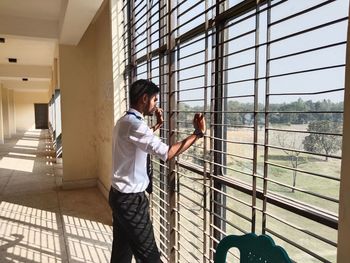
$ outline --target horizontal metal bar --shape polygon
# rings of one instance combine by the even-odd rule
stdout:
[[[250,142],[236,141],[226,139],[222,139],[218,137],[211,136],[207,136],[208,138],[213,139],[216,141],[220,141],[233,144],[246,145],[248,145],[253,146],[254,144],[254,142]]]
[[[189,229],[186,225],[182,223],[182,220],[179,220],[178,223],[182,228],[186,229],[188,233],[189,233],[195,238],[203,244],[203,242],[204,241],[200,240],[201,236],[198,236],[193,230]],[[201,231],[199,232],[203,232],[203,228],[198,228],[197,227],[194,229]],[[175,229],[176,231],[180,232],[182,231],[179,231],[176,227]],[[193,222],[189,221],[190,224]]]
[[[207,90],[205,89],[208,87],[204,86],[199,86],[195,87],[183,89],[180,87],[178,87],[178,90],[175,90],[174,93],[184,92],[196,90],[203,90],[203,92]]]
[[[307,218],[324,225],[331,227],[331,228],[338,229],[338,217],[335,215],[328,212],[321,211],[320,209],[299,201],[295,200],[296,199],[291,200],[285,197],[275,194],[277,193],[272,193],[268,192],[266,196],[267,202],[274,205],[287,210],[292,213],[294,213]]]
[[[344,17],[328,22],[312,27],[299,31],[296,32],[292,34],[281,37],[277,39],[272,40],[268,43],[269,45],[289,38],[307,33],[313,31],[323,28],[339,23],[343,22],[349,19],[347,18],[349,17]]]
[[[202,3],[204,2],[201,0],[198,1],[198,2],[191,5],[191,7],[190,7],[183,12],[182,13],[178,13],[177,18],[178,19],[182,17],[184,15],[189,12],[196,7]]]
[[[317,197],[321,199],[327,200],[335,203],[339,203],[339,200],[337,199],[326,196],[309,191],[296,187],[294,187],[290,185],[283,183],[273,179],[267,178],[265,178],[265,181],[274,183],[280,186],[282,186],[291,189],[310,195]],[[268,192],[273,192],[275,191],[268,190]]]
[[[165,233],[163,233],[155,227],[154,226],[154,231],[158,233],[162,238],[158,241],[167,249],[168,248],[167,244],[169,241],[165,235],[163,234]],[[160,225],[159,221],[155,220],[157,219],[151,219],[158,223],[158,225]],[[163,238],[166,242],[167,240],[167,243],[163,242],[162,240]]]
[[[166,196],[167,194],[167,192],[157,186],[158,185],[153,184],[153,187]]]
[[[277,42],[282,41],[289,38],[303,34],[309,32],[325,27],[338,23],[345,21],[349,17],[346,17],[339,19],[326,23],[310,28],[282,37],[277,39],[271,40],[268,42],[263,43],[256,45],[250,46],[240,50],[230,53],[224,55],[223,58],[241,53],[251,50],[256,50],[256,49],[261,47],[270,45]]]
[[[270,229],[267,226],[265,230],[271,234],[274,235],[284,241],[292,245],[301,250],[323,262],[327,262],[331,263],[329,261],[313,252],[312,251],[297,243],[292,241],[277,233]]]
[[[182,197],[187,200],[191,202],[195,205],[199,207],[201,209],[203,208],[203,204],[201,203],[199,203],[192,198],[192,199],[183,194],[182,194],[181,190],[179,191],[178,192],[178,196],[181,197]],[[183,183],[182,185],[181,183],[179,187],[184,187]],[[193,208],[192,208],[193,210],[195,209]],[[191,189],[190,187],[189,189]],[[188,205],[190,205],[189,203]]]
[[[344,68],[345,68],[345,64],[337,64],[339,65],[335,65],[323,67],[309,69],[284,73],[274,75],[270,75],[270,76],[266,78],[273,78],[287,76],[298,74],[309,73],[309,72],[320,71],[326,70],[343,67]],[[263,78],[257,78],[260,79],[266,79],[265,77]]]
[[[264,145],[269,148],[277,149],[285,151],[295,152],[300,153],[311,155],[314,155],[319,156],[332,158],[337,159],[341,159],[341,156],[329,155],[324,154],[320,153],[317,153],[306,151],[295,149],[283,147],[272,145],[268,144],[270,145]]]
[[[146,61],[147,61],[147,60],[149,56],[152,57],[156,57],[165,52],[166,50],[166,45],[163,45],[158,48],[154,50],[148,54],[145,55],[139,58],[135,61],[137,65]],[[163,66],[165,65],[160,65]],[[160,76],[162,76],[161,74]]]
[[[192,18],[183,23],[179,25],[177,25],[173,28],[171,33],[173,33],[177,31],[181,28],[184,27],[184,26],[189,24],[200,17],[200,16],[204,15],[210,11],[215,8],[215,5],[211,6],[208,7],[208,8],[201,12],[196,14],[195,16],[192,16]],[[203,26],[203,22],[202,24],[199,25],[202,26]],[[187,31],[186,33],[188,33]]]
[[[304,204],[300,204],[294,200],[291,201],[284,197],[282,198],[275,194],[269,193],[266,197],[267,202],[281,208],[288,210],[288,211],[307,218],[314,221],[319,223],[330,227],[336,229],[338,228],[338,222],[337,218],[332,215],[320,212],[318,209],[314,209]],[[228,186],[234,189],[252,196],[253,194],[251,187],[249,188],[245,185],[241,183],[239,184],[234,179],[223,176],[218,176],[210,175],[214,180],[220,184]],[[262,200],[264,197],[263,192],[258,189],[256,191],[256,197]]]
[[[235,154],[232,154],[228,152],[226,152],[225,155],[235,157],[242,159],[249,160],[247,161],[252,161],[255,160],[251,157],[248,157]],[[214,152],[223,153],[223,152],[218,150],[212,149],[209,151]]]
[[[245,98],[254,97],[257,95],[253,94],[247,94],[243,95],[230,96],[220,97],[216,97],[212,99],[214,100],[228,99],[237,98]],[[227,113],[224,111],[222,111],[222,113]],[[240,113],[242,113],[241,111]]]
[[[178,82],[183,82],[184,81],[191,80],[199,78],[203,78],[206,76],[204,75],[197,75],[197,76],[181,79],[178,80]]]
[[[293,228],[311,236],[324,242],[335,247],[337,247],[337,243],[323,237],[315,233],[291,223],[287,221],[283,218],[278,217],[270,213],[266,212],[265,213],[265,214],[274,219]]]
[[[177,203],[187,210],[189,212],[195,216],[200,219],[202,220],[204,219],[197,214],[199,213],[195,213],[193,210],[193,208],[187,206],[187,205],[180,201],[177,201]],[[180,211],[179,214],[181,214]]]
[[[254,30],[247,31],[239,35],[226,40],[219,43],[219,45],[221,45],[232,42],[233,41],[237,40],[250,34],[252,34],[256,32],[256,29],[252,29]]]
[[[271,131],[279,131],[284,132],[301,133],[312,134],[327,135],[338,136],[342,136],[342,134],[338,133],[333,133],[319,132],[311,131],[299,130],[285,129],[271,128],[267,128],[264,130]]]
[[[241,125],[233,124],[222,124],[210,123],[211,126],[219,126],[233,128],[251,129],[254,129],[254,126]],[[211,137],[209,136],[209,138],[213,138]]]
[[[199,192],[191,187],[186,185],[187,184],[181,183],[181,178],[180,180],[179,186],[180,188],[182,187],[186,188],[192,192],[196,193],[197,194],[203,198],[203,193],[201,192]],[[198,204],[199,206],[203,207],[203,204]],[[191,201],[193,200],[186,197],[186,199],[191,200]],[[178,190],[179,193],[182,190]],[[181,193],[178,194],[181,195]],[[195,203],[197,204],[198,203],[194,202]],[[180,174],[179,171],[178,173]],[[188,178],[187,176],[186,178]]]
[[[163,222],[167,222],[167,219],[167,218],[162,216],[157,210],[153,209],[152,210],[153,213],[157,214],[157,216],[163,220],[165,221]],[[160,227],[164,230],[162,231],[167,231],[167,227],[162,225],[162,223],[161,225],[159,221],[159,223]],[[153,201],[152,203],[154,203]],[[167,224],[169,223],[165,223]]]
[[[238,69],[251,66],[256,66],[256,63],[254,62],[249,62],[251,63],[242,64],[238,66],[227,68],[222,69],[224,70],[219,70],[215,71],[215,73],[224,72],[236,69]]]
[[[201,50],[196,52],[195,52],[185,56],[179,56],[178,61],[185,60],[183,59],[189,58],[202,53],[205,53],[205,50]],[[178,48],[178,51],[181,51],[182,48]]]
[[[183,49],[194,44],[203,40],[205,40],[214,34],[215,33],[208,33],[208,31],[206,31],[206,24],[204,23],[200,25],[195,27],[187,32],[178,37],[175,42],[178,44],[175,48],[174,52],[178,51],[179,49]],[[199,38],[194,41],[192,41],[192,38],[198,37],[198,34],[203,34],[204,36]],[[209,26],[214,21],[210,20],[208,22]]]
[[[268,161],[267,160],[266,164],[281,168],[286,169],[293,171],[299,172],[315,176],[320,177],[337,181],[340,181],[340,178],[332,177],[333,176],[324,175],[308,171],[300,169],[297,169],[290,167],[278,164]]]
[[[244,201],[233,196],[228,195],[227,193],[223,191],[212,186],[210,186],[209,189],[226,197],[232,199],[237,202],[250,208],[254,208],[253,207],[251,204]]]
[[[198,229],[200,229],[203,233],[204,229],[201,228],[201,226],[194,222],[188,217],[179,212],[179,210],[175,208],[174,207],[174,211],[180,216],[184,219],[186,220],[193,225]],[[203,220],[202,217],[201,219]],[[181,218],[180,219],[181,221]]]
[[[243,214],[236,211],[227,206],[225,206],[221,203],[220,203],[215,200],[211,200],[213,203],[236,215],[240,217],[241,218],[242,218],[251,223],[252,221],[252,219],[251,218],[244,215]]]
[[[145,9],[146,7],[147,9],[147,3],[145,3],[145,5],[139,10],[135,13],[135,17],[138,13],[139,15],[139,12]],[[143,2],[144,1],[140,1],[134,8],[134,12],[135,11],[140,7]]]
[[[307,53],[311,53],[312,52],[329,48],[335,47],[341,45],[346,45],[347,42],[346,41],[342,41],[342,42],[335,43],[310,49],[288,54],[276,57],[270,58],[267,60],[268,62],[277,60],[282,59],[289,57],[295,56]]]
[[[181,247],[197,261],[195,262],[200,262],[200,259],[192,252],[194,251],[190,251],[188,248],[188,244],[187,246],[183,244],[182,243],[179,239],[177,242],[179,244],[180,244]],[[180,236],[181,235],[187,242],[186,238],[182,235],[180,234],[182,233],[178,232]],[[188,241],[192,246],[193,244],[193,242],[190,242]],[[181,253],[180,249],[178,253],[180,253],[181,255]],[[190,262],[186,260],[187,262],[191,263],[193,262]]]
[[[208,61],[202,62],[189,66],[180,68],[180,69],[173,70],[172,72],[177,73],[175,72],[180,72],[190,69],[195,68],[200,66],[204,66],[207,63],[211,61],[212,61],[214,60],[210,60]]]
[[[296,13],[283,18],[279,20],[277,20],[269,24],[270,27],[286,21],[296,17],[304,14],[322,7],[329,4],[330,3],[336,1],[334,0],[330,0],[323,2],[319,4],[308,8]]]
[[[265,111],[265,113],[270,114],[286,114],[284,113],[291,114],[297,113],[308,114],[319,114],[317,113],[324,114],[342,114],[345,112],[341,111]]]

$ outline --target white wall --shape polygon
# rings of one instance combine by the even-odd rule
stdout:
[[[31,128],[35,128],[35,118],[34,103],[48,103],[50,99],[49,92],[30,92],[14,91],[14,105],[16,116],[16,128],[17,132],[20,131],[25,131]]]

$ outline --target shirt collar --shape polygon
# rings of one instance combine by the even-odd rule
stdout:
[[[138,111],[132,108],[129,108],[128,112],[134,113],[135,115],[143,120],[144,120],[144,116]]]

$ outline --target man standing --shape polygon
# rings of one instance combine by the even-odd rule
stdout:
[[[163,143],[154,133],[163,124],[162,110],[156,107],[158,96],[160,90],[153,82],[146,80],[138,80],[131,85],[129,94],[130,104],[130,108],[124,116],[119,119],[113,130],[112,180],[112,184],[109,196],[109,203],[113,212],[113,243],[112,248],[111,263],[130,263],[134,254],[137,263],[160,263],[160,255],[155,241],[152,223],[149,214],[149,204],[145,191],[150,182],[147,173],[147,154],[155,155],[164,161],[169,160],[173,158],[189,148],[197,139],[203,137],[206,128],[204,116],[198,113],[194,115],[193,124],[195,129],[194,133],[183,140],[170,146]],[[151,116],[155,113],[158,122],[150,129],[144,121],[144,116]]]

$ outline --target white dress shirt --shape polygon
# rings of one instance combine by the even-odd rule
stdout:
[[[146,124],[142,114],[136,110],[131,108],[126,115],[120,118],[115,126],[113,131],[112,174],[112,187],[123,193],[136,193],[145,191],[149,183],[146,167],[147,154],[155,155],[164,161],[167,159],[169,146],[163,143]]]

